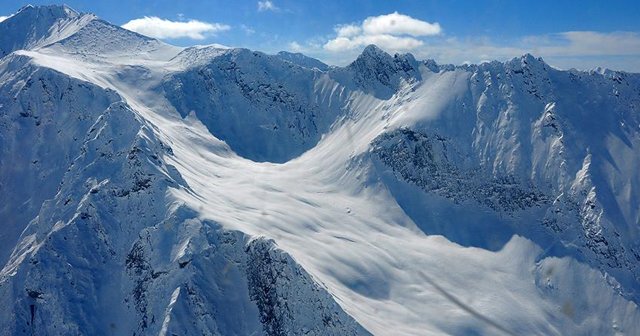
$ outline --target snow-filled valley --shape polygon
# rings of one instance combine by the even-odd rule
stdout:
[[[26,7],[0,23],[0,306],[0,334],[65,335],[571,335],[632,335],[640,329],[640,123],[640,75],[606,70],[560,71],[529,54],[508,61],[459,66],[417,60],[411,55],[390,55],[372,45],[347,67],[332,67],[300,54],[282,53],[271,55],[244,49],[226,49],[210,46],[179,48],[126,30],[64,6]]]

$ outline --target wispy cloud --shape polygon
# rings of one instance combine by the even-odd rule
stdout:
[[[280,8],[276,6],[273,2],[269,0],[264,0],[266,1],[258,1],[257,5],[258,7],[258,11],[276,11],[280,10]]]
[[[625,56],[640,55],[640,34],[636,32],[616,32],[606,33],[591,31],[572,31],[555,34],[529,37],[523,39],[524,44],[530,44],[534,46],[533,50],[539,52],[552,56]]]
[[[410,16],[395,12],[390,14],[371,17],[366,18],[361,24],[353,24],[339,25],[334,28],[336,36],[325,43],[324,48],[329,51],[339,51],[350,50],[360,48],[369,44],[375,44],[388,50],[397,51],[403,51],[414,50],[425,43],[417,37],[440,35],[443,30],[438,23],[431,23],[410,17]]]
[[[189,38],[196,40],[200,40],[204,39],[208,36],[217,34],[217,33],[229,30],[230,26],[224,24],[203,22],[198,20],[180,21],[173,21],[152,16],[132,20],[124,24],[122,27],[129,30],[151,37],[163,39]]]
[[[0,22],[1,22],[7,19],[8,18],[10,17],[8,16],[0,16]]]
[[[239,26],[242,31],[247,35],[253,35],[255,32],[255,30],[251,27],[244,24],[242,24]]]

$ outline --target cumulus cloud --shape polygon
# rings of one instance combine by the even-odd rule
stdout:
[[[438,23],[431,23],[413,18],[412,17],[394,12],[394,13],[367,18],[360,24],[353,24],[339,25],[334,28],[337,36],[325,43],[324,48],[329,51],[335,52],[340,51],[357,49],[369,44],[375,44],[385,49],[393,51],[406,51],[415,49],[425,44],[419,37],[439,35],[443,31]]]
[[[7,19],[8,18],[10,17],[8,16],[0,16],[0,22],[1,22]]]
[[[345,37],[347,38],[355,36],[360,35],[363,29],[359,26],[351,24],[352,25],[341,25],[336,27],[335,30],[337,34],[337,37]]]
[[[205,38],[209,35],[213,35],[230,29],[230,26],[224,24],[203,22],[198,20],[180,21],[174,21],[163,19],[156,17],[146,17],[135,19],[125,23],[122,27],[129,30],[151,37],[163,39],[188,38],[196,40],[201,40]]]
[[[266,1],[258,1],[258,11],[276,11],[280,9],[273,3],[273,2],[269,0],[264,0]]]
[[[365,33],[371,35],[384,34],[399,35],[406,34],[414,36],[426,36],[437,35],[441,33],[441,26],[437,23],[431,23],[412,18],[412,17],[395,12],[390,14],[373,17],[369,17],[363,21],[362,28]]]

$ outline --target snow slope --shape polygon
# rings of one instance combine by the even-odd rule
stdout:
[[[0,303],[7,308],[0,316],[0,331],[9,334],[360,334],[393,335],[529,334],[552,335],[632,334],[640,328],[638,262],[640,126],[640,76],[626,73],[557,71],[529,54],[508,62],[456,67],[415,60],[412,55],[389,55],[372,45],[348,67],[322,69],[303,58],[216,47],[176,48],[93,18],[62,35],[22,18],[25,11],[67,13],[56,16],[52,26],[86,16],[61,7],[28,7],[0,24],[0,36],[13,36],[0,63],[0,197],[3,222],[0,283]],[[36,38],[14,35],[9,28],[19,24],[39,32]]]

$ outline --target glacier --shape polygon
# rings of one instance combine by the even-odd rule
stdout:
[[[272,55],[246,49],[211,46],[178,47],[129,31],[68,6],[26,6],[0,24],[0,305],[0,334],[75,335],[143,334],[174,335],[443,335],[631,335],[640,328],[640,243],[640,75],[603,69],[561,71],[528,54],[508,61],[456,66],[417,60],[410,54],[391,55],[371,45],[349,66],[333,67],[303,55],[284,52]]]

